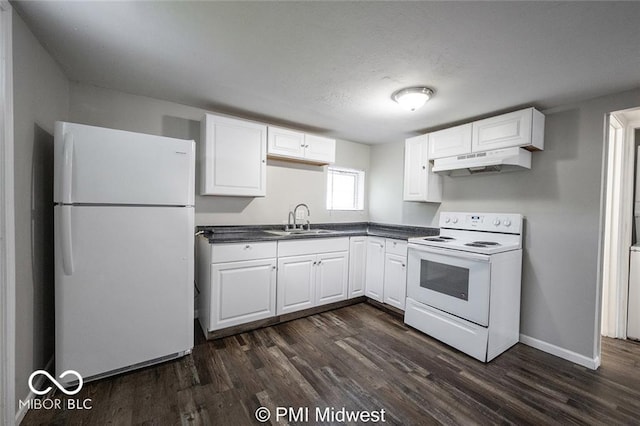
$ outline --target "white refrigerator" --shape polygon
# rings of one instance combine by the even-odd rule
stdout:
[[[194,261],[194,203],[195,141],[161,137],[57,121],[55,128],[54,156],[55,284],[55,363],[57,376],[69,369],[77,371],[87,381],[185,355],[193,349],[194,293],[193,287]]]

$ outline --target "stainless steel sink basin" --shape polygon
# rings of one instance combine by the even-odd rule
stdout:
[[[328,230],[324,229],[317,229],[303,230],[298,229],[294,230],[265,230],[264,232],[271,234],[280,236],[301,235],[311,235],[332,234],[339,231]]]

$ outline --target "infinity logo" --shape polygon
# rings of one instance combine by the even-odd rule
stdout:
[[[29,387],[32,392],[37,395],[44,395],[51,391],[52,387],[50,386],[43,390],[38,390],[34,387],[33,382],[34,378],[38,375],[43,375],[49,379],[58,389],[67,395],[74,395],[80,392],[82,388],[83,384],[83,380],[81,375],[77,371],[73,370],[67,370],[62,373],[58,378],[63,378],[70,374],[76,376],[78,380],[78,386],[75,390],[69,391],[45,370],[35,370],[30,376],[28,382]]]

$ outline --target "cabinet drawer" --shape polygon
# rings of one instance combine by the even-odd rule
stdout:
[[[232,262],[237,261],[257,259],[275,258],[277,253],[277,244],[274,240],[270,242],[251,242],[241,243],[219,244],[213,244],[211,248],[212,255],[211,260],[212,263]]]
[[[280,257],[322,253],[340,251],[349,251],[349,237],[333,237],[331,238],[314,238],[292,241],[282,241],[278,242],[278,256]]]
[[[407,256],[407,241],[394,239],[386,239],[385,244],[385,252],[389,254],[395,254],[401,256]]]

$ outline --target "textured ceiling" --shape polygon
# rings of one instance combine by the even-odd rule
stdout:
[[[416,132],[520,106],[532,105],[545,108],[640,86],[640,2],[192,2],[84,2],[28,1],[12,2],[37,37],[58,62],[70,80],[292,126],[306,128],[338,138],[367,143],[397,142]],[[424,84],[435,88],[437,94],[425,107],[413,113],[403,110],[390,99],[390,94],[401,87]]]

